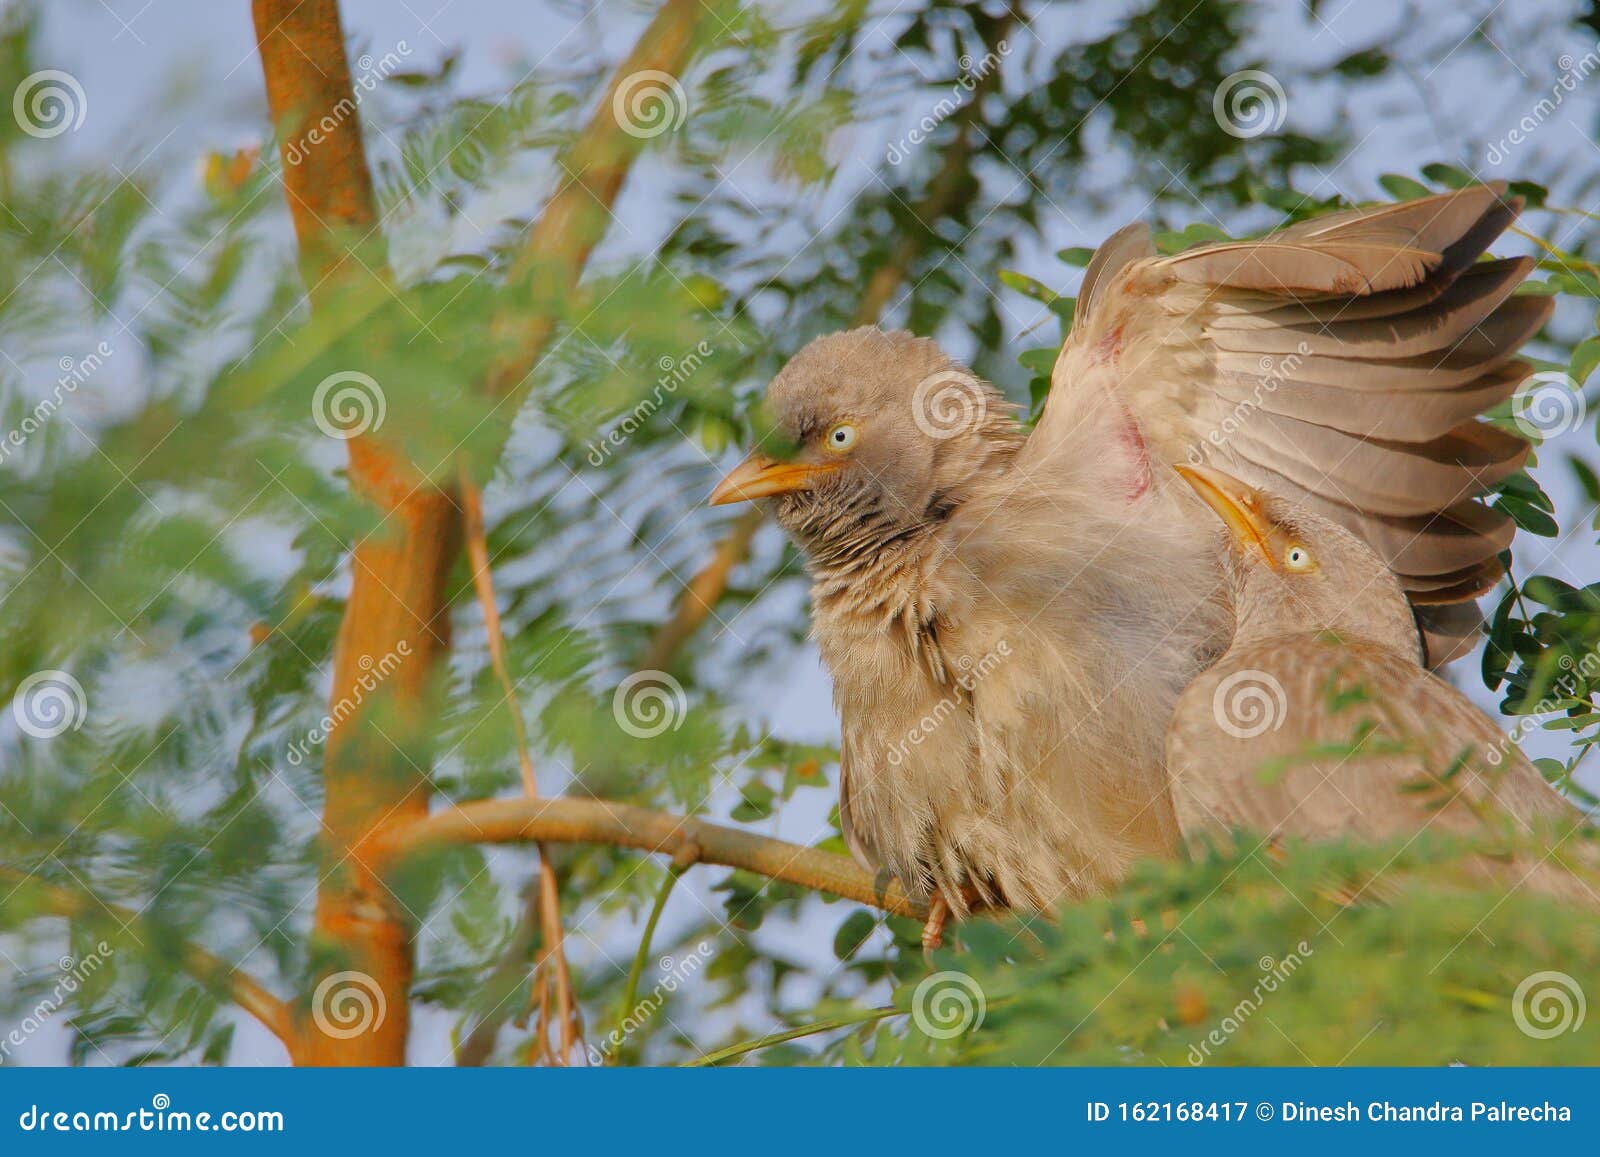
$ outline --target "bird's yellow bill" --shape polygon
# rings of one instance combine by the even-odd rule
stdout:
[[[1271,564],[1273,557],[1267,542],[1269,527],[1264,515],[1261,497],[1253,488],[1226,473],[1209,467],[1180,465],[1173,467],[1204,501],[1222,520],[1240,549],[1255,548]]]
[[[834,464],[812,464],[783,462],[754,451],[718,483],[709,496],[708,504],[714,506],[810,489],[818,477],[839,468]]]

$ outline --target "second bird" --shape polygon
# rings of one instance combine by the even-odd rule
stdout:
[[[1212,469],[1178,468],[1227,528],[1237,624],[1229,651],[1181,695],[1168,731],[1167,760],[1178,820],[1187,841],[1242,829],[1262,838],[1393,840],[1431,834],[1525,845],[1515,856],[1468,861],[1474,876],[1600,906],[1600,889],[1586,878],[1594,851],[1576,837],[1582,815],[1556,792],[1496,724],[1456,689],[1423,667],[1406,601],[1384,563],[1360,540],[1329,521]]]

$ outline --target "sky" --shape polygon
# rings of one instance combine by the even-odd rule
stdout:
[[[1518,144],[1507,135],[1535,113],[1533,102],[1598,47],[1566,29],[1566,3],[1523,0],[1485,21],[1500,6],[1484,0],[1418,5],[1382,0],[1325,0],[1310,19],[1301,0],[1284,0],[1271,10],[1262,29],[1274,60],[1331,61],[1372,43],[1407,36],[1425,11],[1433,35],[1456,44],[1427,69],[1375,86],[1349,111],[1314,85],[1287,84],[1287,124],[1309,134],[1331,130],[1340,117],[1355,125],[1355,148],[1339,166],[1302,175],[1305,192],[1375,198],[1381,173],[1414,171],[1419,160],[1448,159],[1485,176],[1513,175],[1530,156],[1575,156],[1600,169],[1594,129],[1600,122],[1600,78],[1586,78]],[[86,116],[65,146],[85,156],[122,158],[125,169],[155,166],[197,174],[204,152],[260,143],[266,111],[246,0],[52,0],[46,34],[50,64],[76,76],[86,93]],[[631,43],[649,8],[614,2],[591,6],[518,0],[345,0],[341,8],[357,54],[396,54],[420,70],[458,51],[457,91],[495,93],[531,66],[560,67],[579,48],[605,47],[613,58]],[[813,649],[785,665],[781,682],[748,694],[751,717],[789,738],[834,742],[838,737],[828,680]],[[1055,249],[1096,243],[1116,228],[1147,213],[1147,198],[1130,187],[1100,213],[1064,203],[1045,215],[1045,243],[1019,263],[1021,271],[1053,283],[1062,277]],[[1580,522],[1579,532],[1554,545],[1520,536],[1518,566],[1563,575],[1576,586],[1600,578],[1600,553]],[[843,196],[863,182],[885,146],[913,126],[924,110],[908,103],[903,122],[881,125],[882,140],[858,135],[840,142],[841,178],[831,196]],[[1080,4],[1043,13],[1039,35],[1090,35],[1122,5]],[[413,1050],[416,1063],[447,1063],[449,1020],[423,1013]],[[803,797],[779,821],[775,834],[809,841],[826,813],[824,801]],[[234,1060],[245,1063],[282,1063],[281,1048],[250,1022],[242,1020]],[[996,293],[1010,332],[1020,335],[1041,320],[1038,304],[995,287],[973,286],[970,291]],[[46,1026],[19,1055],[23,1063],[61,1063],[67,1046],[60,1026]],[[644,238],[670,225],[643,197],[625,196],[618,215]],[[674,896],[667,920],[688,921],[701,905],[717,906],[700,883]],[[526,214],[538,205],[544,188],[534,181],[504,190],[504,212]],[[1563,510],[1576,500],[1565,473],[1543,470],[1541,477]],[[1117,190],[1118,165],[1112,157],[1089,179]],[[1534,735],[1524,746],[1534,755],[1560,751],[1561,741]],[[1494,707],[1469,667],[1462,683],[1483,706]],[[798,949],[819,961],[832,958],[826,941]],[[729,179],[759,185],[763,175],[735,169]],[[703,486],[683,492],[685,510],[703,500]],[[1555,235],[1583,226],[1582,221],[1561,221]],[[1600,790],[1600,767],[1585,782]],[[941,335],[961,354],[959,335]]]

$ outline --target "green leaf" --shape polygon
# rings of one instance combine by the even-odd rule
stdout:
[[[1583,460],[1574,455],[1568,455],[1567,462],[1589,502],[1600,504],[1600,476]]]
[[[1048,379],[1059,356],[1059,349],[1051,347],[1041,347],[1023,351],[1017,358],[1019,364],[1033,373]]]
[[[1456,167],[1441,163],[1431,163],[1423,167],[1421,172],[1429,181],[1454,189],[1465,188],[1479,183],[1477,179],[1470,174]]]
[[[1508,495],[1502,495],[1494,504],[1495,508],[1501,510],[1515,521],[1518,527],[1531,533],[1542,537],[1553,538],[1559,534],[1559,526],[1549,515],[1525,500]]]
[[[834,954],[838,960],[847,960],[853,958],[861,946],[877,927],[877,920],[869,910],[857,908],[843,921],[836,932],[833,944]]]
[[[1365,79],[1379,76],[1390,67],[1390,57],[1380,48],[1369,48],[1352,53],[1335,63],[1334,69],[1339,75],[1351,79]]]
[[[1095,252],[1094,248],[1078,246],[1065,248],[1057,251],[1057,257],[1066,264],[1077,267],[1086,267]]]
[[[1507,189],[1508,195],[1523,198],[1528,208],[1541,208],[1546,204],[1548,197],[1548,191],[1545,187],[1530,181],[1519,180],[1510,182]]]
[[[1569,374],[1581,390],[1600,361],[1600,336],[1586,338],[1574,349],[1569,366]]]
[[[1407,201],[1432,195],[1432,190],[1414,179],[1396,174],[1385,174],[1379,178],[1378,182],[1382,188],[1398,201]]]
[[[1035,279],[1011,270],[1000,270],[998,276],[1003,285],[1049,305],[1059,294]]]

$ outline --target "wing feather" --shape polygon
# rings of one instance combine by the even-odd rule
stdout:
[[[1089,264],[1071,336],[1054,370],[1051,393],[1035,434],[1038,456],[1072,443],[1062,435],[1089,402],[1109,397],[1121,407],[1149,467],[1208,460],[1248,481],[1305,502],[1361,535],[1389,561],[1416,605],[1429,607],[1431,620],[1457,632],[1470,617],[1440,611],[1451,600],[1470,601],[1494,582],[1495,558],[1511,539],[1511,522],[1477,501],[1486,490],[1522,466],[1529,447],[1477,418],[1510,396],[1532,371],[1517,352],[1548,321],[1551,299],[1514,293],[1534,265],[1530,258],[1479,260],[1521,207],[1497,183],[1380,207],[1354,209],[1293,226],[1258,240],[1202,246],[1171,257],[1152,256],[1147,230],[1130,227],[1113,236]],[[1439,633],[1439,662],[1466,637]]]

